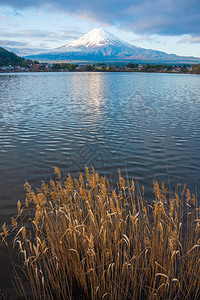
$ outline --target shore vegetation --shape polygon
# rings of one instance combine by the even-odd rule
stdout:
[[[86,168],[85,173],[80,175],[78,179],[73,179],[69,173],[65,180],[61,178],[60,170],[55,168],[56,179],[48,182],[42,182],[40,188],[34,191],[28,183],[25,184],[26,194],[26,204],[17,203],[18,213],[16,217],[12,219],[12,227],[4,223],[1,236],[5,244],[9,235],[14,232],[14,247],[21,258],[23,271],[31,288],[33,299],[177,299],[200,299],[200,209],[195,195],[190,193],[186,186],[182,187],[178,185],[174,193],[169,192],[164,183],[153,182],[154,198],[150,201],[145,201],[145,192],[143,187],[139,190],[133,180],[124,179],[119,170],[119,180],[115,189],[105,177],[101,177],[94,169],[90,171]],[[15,284],[19,295],[27,298],[26,289],[18,274]]]

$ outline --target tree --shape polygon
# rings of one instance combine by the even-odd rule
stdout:
[[[60,70],[61,69],[61,65],[59,63],[55,63],[52,65],[52,69],[55,70]]]

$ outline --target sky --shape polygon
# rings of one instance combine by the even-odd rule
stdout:
[[[13,51],[18,54],[23,55],[35,54],[41,51],[51,50],[61,46],[79,37],[93,29],[98,27],[102,27],[115,35],[125,41],[140,47],[162,51],[179,55],[200,57],[200,0],[96,0],[5,0],[0,0],[0,46]]]

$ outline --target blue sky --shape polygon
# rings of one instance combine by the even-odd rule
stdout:
[[[200,0],[103,0],[99,1],[91,0],[59,0],[55,1],[51,0],[0,0],[0,46],[13,50],[17,53],[23,55],[36,53],[42,50],[52,49],[63,45],[97,27],[103,27],[120,38],[137,46],[159,50],[180,55],[200,57]]]

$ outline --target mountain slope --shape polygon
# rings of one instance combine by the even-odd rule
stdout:
[[[98,47],[101,48],[106,46],[127,47],[133,46],[132,45],[121,40],[112,34],[102,28],[98,28],[91,31],[78,39],[59,48],[57,49],[59,50],[79,48],[79,47],[83,48],[84,47],[88,49],[93,49]]]
[[[9,51],[1,47],[0,48],[0,66],[10,65],[14,66],[18,65],[22,66],[26,66],[29,62],[30,64],[30,59],[28,62],[27,60],[23,58],[18,56],[12,52]]]
[[[101,28],[98,28],[93,30],[76,40],[72,42],[60,47],[49,53],[44,52],[30,57],[38,60],[53,61],[88,61],[92,62],[101,61],[130,61],[134,60],[140,62],[147,62],[172,63],[174,62],[179,63],[189,63],[193,62],[200,63],[200,58],[188,57],[181,57],[174,54],[169,54],[159,51],[137,47],[133,45],[123,41],[107,31]]]

